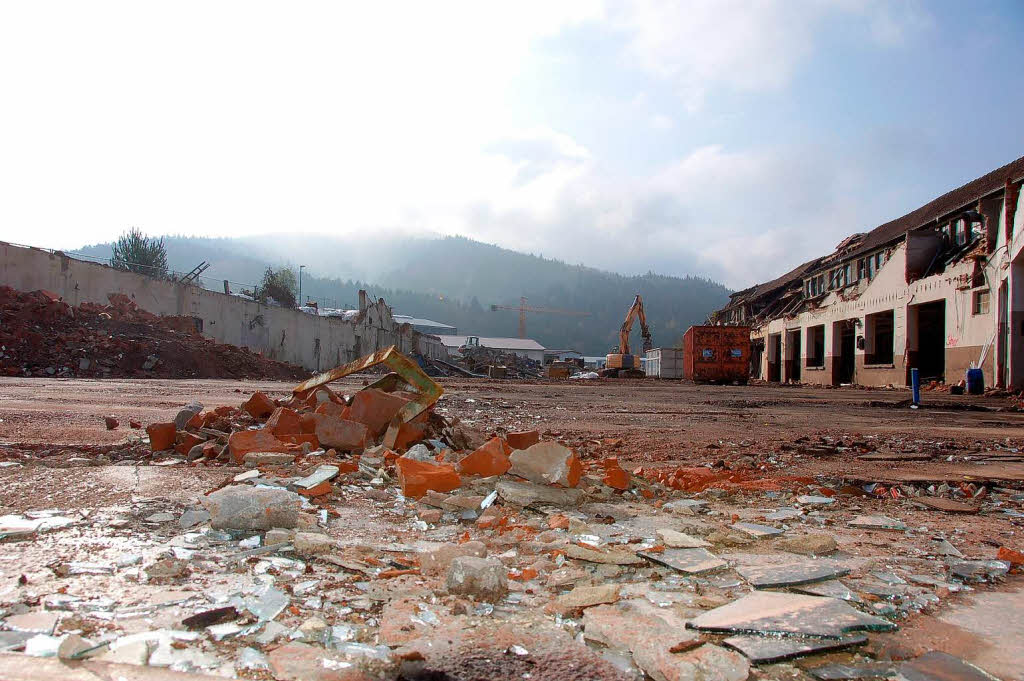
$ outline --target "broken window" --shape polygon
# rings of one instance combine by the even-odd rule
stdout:
[[[986,289],[974,291],[973,298],[973,315],[983,315],[989,313],[990,305],[990,291]]]
[[[825,345],[825,329],[824,325],[808,327],[806,332],[807,336],[806,342],[807,350],[806,367],[824,367],[825,361],[824,353]]]
[[[960,219],[955,222],[955,241],[957,245],[961,245],[965,244],[967,239],[966,232],[966,224],[964,219]]]
[[[843,273],[843,286],[846,286],[852,283],[852,268],[851,264],[847,263],[843,268],[842,275]]]
[[[883,365],[892,364],[894,356],[894,310],[867,315],[865,319],[865,363],[869,365],[878,364]]]

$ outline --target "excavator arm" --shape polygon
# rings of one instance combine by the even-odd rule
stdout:
[[[630,349],[629,338],[635,320],[639,319],[641,326],[641,331],[643,339],[643,348],[644,352],[651,350],[653,346],[651,334],[647,323],[643,303],[641,296],[637,294],[633,303],[628,312],[620,329],[620,335],[619,354],[626,355],[631,355]]]

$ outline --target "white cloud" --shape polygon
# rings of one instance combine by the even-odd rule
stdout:
[[[625,58],[644,70],[673,83],[686,108],[692,113],[703,108],[710,89],[723,87],[745,92],[777,91],[788,84],[801,64],[812,55],[820,40],[822,20],[835,15],[861,17],[868,23],[870,36],[880,44],[903,45],[907,36],[931,25],[930,15],[916,2],[906,2],[898,5],[878,0],[626,0],[612,5],[609,22],[625,35],[627,43]]]

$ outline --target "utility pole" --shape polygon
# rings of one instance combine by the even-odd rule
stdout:
[[[304,305],[302,297],[302,276],[305,265],[300,265],[299,268],[300,272],[299,273],[299,307],[303,307]]]

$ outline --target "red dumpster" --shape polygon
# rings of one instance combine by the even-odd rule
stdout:
[[[751,348],[749,327],[733,326],[692,326],[683,335],[683,366],[684,378],[699,382],[734,382],[746,383],[749,377]]]

